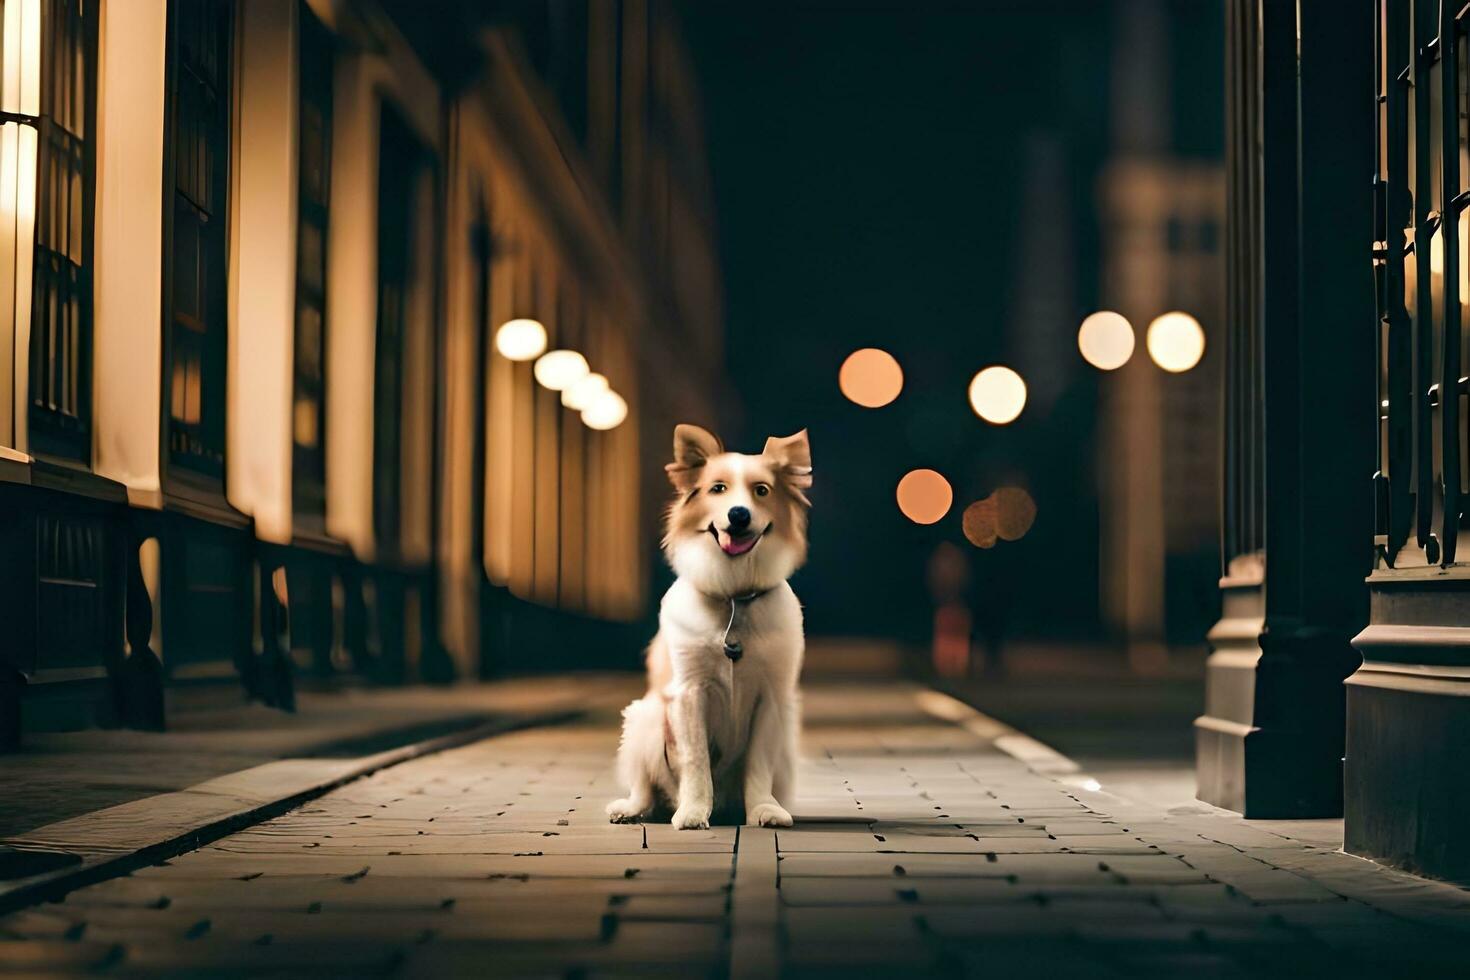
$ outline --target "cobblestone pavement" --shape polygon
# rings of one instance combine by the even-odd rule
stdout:
[[[852,975],[1191,976],[1464,976],[1470,894],[1393,872],[1201,805],[1161,809],[1035,773],[973,731],[922,712],[916,688],[888,685],[811,688],[797,827],[779,831],[729,827],[678,833],[664,824],[611,826],[601,808],[616,792],[609,767],[616,737],[614,716],[506,735],[381,771],[276,819],[161,864],[0,919],[0,968],[33,975],[204,976],[351,976]]]

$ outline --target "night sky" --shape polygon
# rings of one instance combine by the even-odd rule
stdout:
[[[1095,382],[1074,346],[1076,323],[1097,305],[1100,259],[1094,187],[1110,146],[1108,74],[1113,58],[1112,3],[1012,0],[985,4],[687,3],[684,10],[703,91],[726,288],[729,365],[744,404],[723,425],[730,446],[756,452],[766,436],[810,427],[816,472],[811,563],[795,580],[813,634],[928,635],[926,560],[939,541],[955,541],[973,562],[976,612],[1015,633],[1073,636],[1097,630],[1097,507],[1094,470]],[[1166,103],[1176,153],[1221,155],[1221,11],[1218,2],[1167,3],[1174,88],[1187,94]],[[1028,537],[983,552],[965,542],[959,521],[964,505],[1007,483],[1028,488],[1040,513]],[[836,372],[848,352],[869,345],[894,353],[906,372],[903,395],[886,409],[862,409],[840,396]],[[1032,399],[1016,424],[998,429],[978,420],[967,404],[966,387],[975,370],[997,361],[1019,367],[1032,387]],[[894,505],[894,488],[904,472],[920,465],[944,472],[955,488],[955,507],[930,528],[911,524]]]

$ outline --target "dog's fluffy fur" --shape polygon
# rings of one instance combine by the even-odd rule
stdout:
[[[676,426],[673,462],[665,466],[677,496],[668,510],[663,550],[678,577],[661,603],[659,632],[647,651],[649,693],[626,708],[617,768],[629,795],[606,806],[614,822],[642,819],[662,802],[673,807],[672,824],[679,829],[707,828],[713,809],[743,802],[745,822],[755,826],[790,826],[799,721],[798,681],[804,649],[801,607],[787,580],[805,560],[808,501],[804,492],[812,483],[810,450],[806,432],[768,440],[761,455],[728,454],[717,437],[698,426]],[[734,601],[738,607],[730,639],[739,641],[743,654],[732,662],[722,646]],[[743,509],[749,513],[748,529],[742,533]]]

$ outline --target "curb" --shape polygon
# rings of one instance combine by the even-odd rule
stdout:
[[[947,694],[932,688],[919,691],[914,695],[919,708],[931,716],[960,726],[977,736],[992,743],[996,748],[1018,760],[1034,772],[1054,778],[1075,777],[1081,772],[1081,767],[1073,760],[1047,745]]]
[[[73,890],[145,867],[197,848],[284,813],[358,779],[405,762],[517,730],[561,723],[581,716],[585,712],[571,709],[536,715],[501,718],[367,756],[347,759],[282,759],[170,793],[164,793],[52,824],[3,842],[18,849],[77,858],[77,862],[31,876],[0,883],[0,915],[45,901],[56,901]],[[144,809],[180,811],[183,817],[165,828],[146,829],[136,838],[121,845],[96,842],[112,830],[126,834],[137,822],[133,815]],[[197,824],[187,814],[196,810]]]

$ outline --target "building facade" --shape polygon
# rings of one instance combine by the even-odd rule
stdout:
[[[710,393],[721,390],[721,299],[696,89],[676,19],[667,3],[433,4],[434,17],[396,0],[5,0],[0,32],[0,612],[12,627],[0,647],[0,737],[13,744],[24,729],[119,723],[160,728],[172,712],[240,693],[289,709],[300,683],[443,681],[560,662],[534,648],[554,632],[570,653],[645,613],[661,451],[674,418],[716,419]],[[627,418],[611,429],[594,429],[494,345],[498,326],[518,316],[542,322],[551,348],[576,349],[627,403]]]
[[[1470,881],[1470,849],[1459,830],[1468,795],[1458,769],[1470,744],[1470,635],[1463,496],[1467,481],[1466,369],[1467,233],[1463,211],[1470,198],[1470,156],[1467,152],[1466,17],[1455,5],[1418,2],[1326,6],[1273,0],[1228,3],[1230,92],[1229,367],[1227,378],[1225,614],[1211,660],[1207,713],[1197,721],[1200,798],[1262,817],[1344,815],[1347,851],[1407,869],[1461,882]]]

